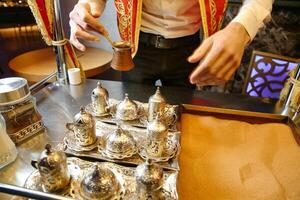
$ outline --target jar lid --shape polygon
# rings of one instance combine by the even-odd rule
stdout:
[[[18,103],[30,95],[30,91],[28,85],[27,80],[23,78],[17,77],[9,77],[11,78],[6,78],[0,79],[0,105],[6,105]]]

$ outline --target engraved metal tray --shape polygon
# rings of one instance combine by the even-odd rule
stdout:
[[[103,167],[108,168],[114,173],[117,179],[121,186],[117,196],[112,199],[136,199],[136,183],[134,173],[135,175],[135,168],[131,167],[126,167],[118,165],[113,163],[105,162],[90,162],[73,157],[67,158],[68,168],[69,172],[71,176],[71,181],[68,187],[61,191],[56,194],[69,197],[73,197],[75,199],[83,199],[78,193],[78,183],[81,179],[82,175],[86,173],[90,168],[96,164]],[[163,198],[162,199],[170,200],[174,200],[178,199],[178,195],[176,185],[178,171],[164,171],[163,181],[164,183],[159,192],[160,192]],[[35,170],[32,174],[31,173],[25,182],[24,187],[30,189],[39,191],[43,191],[41,185],[40,176],[38,170]]]
[[[90,158],[99,160],[106,161],[123,164],[137,165],[144,162],[146,158],[143,148],[144,144],[146,140],[146,129],[131,126],[127,125],[122,125],[122,129],[129,132],[133,137],[137,145],[138,151],[136,154],[123,158],[118,159],[116,158],[107,157],[103,149],[105,149],[105,141],[108,135],[117,129],[117,126],[113,124],[110,124],[98,121],[96,123],[96,133],[98,140],[97,145],[95,144],[91,145],[91,147],[84,147],[84,148],[77,146],[75,140],[73,132],[69,131],[66,134],[63,141],[65,146],[64,150],[66,154],[73,156]],[[158,158],[150,158],[155,162],[165,169],[175,170],[179,170],[178,156],[180,149],[180,142],[179,144],[180,136],[180,131],[169,131],[168,137],[168,141],[167,146],[162,157]]]
[[[113,99],[109,99],[109,103],[110,111],[101,115],[96,114],[94,111],[91,103],[85,106],[86,111],[93,115],[95,118],[96,116],[98,120],[105,122],[112,123],[116,124],[119,120],[116,120],[115,115],[117,106],[121,101]],[[144,129],[147,125],[148,107],[148,103],[143,103],[138,101],[134,101],[138,106],[138,116],[136,120],[125,121],[121,121],[125,124],[138,127],[143,127]],[[167,104],[166,107],[163,118],[162,119],[169,128],[169,129],[174,131],[179,129],[175,126],[177,125],[179,105],[173,105]]]

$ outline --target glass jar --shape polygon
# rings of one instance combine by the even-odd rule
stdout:
[[[34,97],[30,93],[26,79],[21,78],[13,77],[9,78],[0,79],[0,111],[6,123],[6,131],[7,133],[13,141],[16,144],[22,141],[36,133],[44,129],[43,124],[41,120],[41,116],[38,112],[36,108],[36,102]]]
[[[6,131],[6,127],[4,119],[0,113],[0,147],[1,145],[0,152],[0,168],[1,168],[12,162],[16,159],[17,155],[17,150],[15,146],[15,145],[7,134]]]

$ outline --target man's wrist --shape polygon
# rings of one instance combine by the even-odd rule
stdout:
[[[250,34],[248,33],[246,29],[241,23],[237,22],[231,22],[226,26],[229,28],[233,30],[234,31],[239,33],[241,38],[244,42],[245,45],[247,45],[251,40]]]

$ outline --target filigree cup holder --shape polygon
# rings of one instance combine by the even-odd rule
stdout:
[[[146,162],[139,165],[137,167],[135,171],[135,177],[137,186],[136,190],[136,194],[137,198],[135,199],[163,199],[163,193],[161,193],[160,189],[161,189],[164,183],[163,174],[163,170],[159,165],[155,164],[148,160]]]
[[[37,161],[32,159],[31,163],[34,168],[36,168],[39,174],[40,178],[40,183],[42,191],[47,192],[65,191],[65,188],[69,185],[70,181],[70,176],[67,167],[67,159],[65,153],[61,151],[57,151],[51,148],[52,147],[48,144],[47,144],[44,151],[41,153],[40,157]]]

